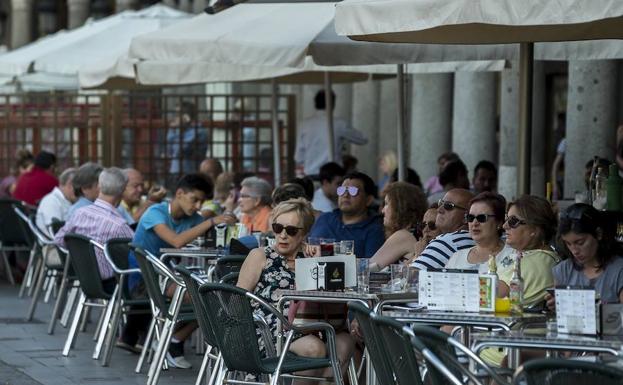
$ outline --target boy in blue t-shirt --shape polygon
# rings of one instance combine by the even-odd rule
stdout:
[[[134,244],[155,255],[160,255],[160,248],[181,248],[203,234],[215,225],[222,223],[232,224],[236,222],[236,218],[231,214],[226,214],[205,220],[198,212],[204,200],[212,198],[213,186],[209,179],[201,174],[189,174],[182,177],[177,184],[174,197],[170,202],[163,202],[152,206],[144,213],[139,222],[133,240]],[[178,328],[172,337],[167,357],[169,364],[181,368],[190,368],[191,364],[183,357],[183,343],[197,327],[196,322],[192,322]],[[144,287],[141,274],[132,274],[129,278],[128,285],[133,296],[138,296],[144,294]],[[129,259],[130,267],[138,267],[134,254],[130,252]],[[171,285],[167,290],[167,296],[172,297],[175,288]]]

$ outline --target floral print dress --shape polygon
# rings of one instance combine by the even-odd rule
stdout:
[[[294,288],[295,282],[295,272],[288,268],[286,259],[270,247],[265,247],[266,262],[254,291],[254,294],[262,298],[272,305],[276,307],[279,297],[276,290]],[[275,341],[277,337],[277,319],[273,314],[264,310],[254,303],[255,311],[265,319],[269,326]],[[289,305],[289,300],[284,307],[284,316],[287,316]],[[264,351],[263,341],[260,338],[260,349]]]

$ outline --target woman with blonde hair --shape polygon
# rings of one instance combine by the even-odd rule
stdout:
[[[386,152],[380,157],[379,162],[379,168],[382,173],[378,183],[378,188],[379,194],[389,182],[392,174],[397,168],[397,158],[395,152],[390,150]]]
[[[276,292],[280,289],[294,288],[295,282],[295,260],[303,250],[305,245],[305,240],[314,222],[314,212],[309,202],[301,197],[282,202],[273,208],[270,217],[270,222],[275,238],[274,246],[253,249],[246,258],[241,270],[237,286],[252,292],[276,307],[279,297]],[[317,335],[309,334],[299,338],[292,343],[290,351],[300,356],[311,357],[325,357],[327,350],[324,342]],[[354,342],[348,333],[343,332],[336,335],[336,344],[338,357],[344,369],[354,349]],[[277,336],[277,321],[273,314],[257,309],[267,321],[276,340]],[[331,368],[313,370],[305,373],[309,375],[331,377]],[[284,313],[287,314],[290,305],[288,302],[284,308]]]

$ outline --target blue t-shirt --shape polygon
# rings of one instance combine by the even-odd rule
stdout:
[[[181,233],[195,226],[204,221],[203,217],[196,213],[189,217],[184,217],[176,221],[170,216],[168,208],[169,202],[163,202],[150,206],[147,210],[141,217],[135,232],[133,243],[145,250],[155,255],[160,255],[160,248],[170,248],[172,246],[162,239],[155,233],[154,229],[155,225],[164,224],[177,234]],[[132,289],[139,284],[142,278],[140,274],[136,273],[130,275],[128,282],[129,288]],[[132,251],[129,255],[129,264],[130,268],[137,268],[138,266],[136,259]]]
[[[342,221],[341,215],[341,210],[337,209],[331,212],[322,214],[315,222],[310,233],[309,237],[331,238],[337,241],[346,240],[354,240],[354,249],[356,257],[371,258],[384,242],[384,231],[381,217],[377,214],[370,214],[368,218],[358,223],[345,225]]]

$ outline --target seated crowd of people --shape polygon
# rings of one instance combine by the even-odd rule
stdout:
[[[510,202],[495,191],[497,171],[494,165],[485,161],[479,163],[470,184],[466,167],[455,153],[441,156],[438,180],[428,180],[424,187],[413,169],[405,182],[390,173],[380,188],[367,174],[358,171],[346,172],[338,163],[328,163],[320,167],[316,188],[308,178],[297,178],[274,189],[268,182],[256,176],[239,177],[223,171],[218,161],[209,160],[202,172],[183,175],[170,192],[157,185],[145,192],[142,173],[135,169],[104,168],[92,162],[64,170],[57,181],[54,175],[55,157],[43,152],[34,159],[33,166],[19,177],[11,191],[14,198],[37,206],[37,224],[46,231],[56,219],[66,223],[53,237],[62,246],[65,233],[80,233],[102,243],[117,237],[131,238],[135,244],[157,256],[164,247],[182,248],[218,224],[242,223],[251,232],[272,233],[276,239],[273,246],[260,246],[254,238],[244,243],[252,248],[241,269],[237,285],[258,295],[274,305],[278,301],[275,290],[294,286],[295,259],[309,255],[307,237],[354,240],[354,253],[359,258],[370,258],[371,269],[380,270],[392,264],[401,263],[423,270],[445,268],[486,271],[489,258],[496,257],[499,278],[498,297],[508,296],[513,266],[519,256],[524,285],[524,307],[544,305],[554,311],[555,303],[546,290],[557,285],[579,285],[594,288],[604,303],[622,302],[623,264],[611,234],[605,230],[601,212],[586,204],[575,204],[558,214],[547,199],[526,194]],[[177,327],[168,355],[171,365],[182,368],[191,367],[183,355],[184,342],[198,325],[192,322]],[[130,316],[117,345],[132,350],[139,344],[149,322],[149,317]],[[359,330],[346,326],[337,331],[337,349],[340,361],[345,366],[360,340]],[[325,357],[327,350],[320,336],[309,334],[298,339],[290,346],[293,352],[304,356]],[[114,273],[102,254],[96,254],[105,289],[112,290]],[[147,295],[139,273],[129,278],[129,291],[137,298]],[[486,359],[499,365],[504,355],[495,350]],[[267,318],[276,334],[276,320],[266,313]],[[130,266],[137,266],[134,256],[129,254]]]

